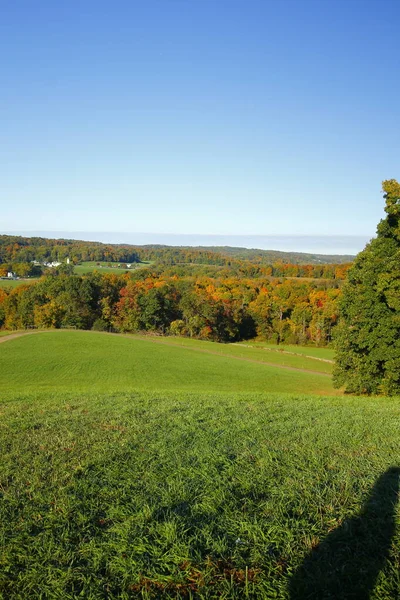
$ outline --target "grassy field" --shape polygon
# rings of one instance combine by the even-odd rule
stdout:
[[[165,345],[177,339],[156,340],[82,332],[58,331],[23,336],[0,343],[1,400],[0,405],[0,600],[45,599],[205,599],[278,598],[284,600],[358,599],[391,600],[400,597],[400,512],[398,502],[400,465],[400,399],[308,395],[331,384],[327,374],[303,373],[215,354],[213,345],[188,340],[186,346]],[[222,350],[236,352],[236,346],[224,345]]]
[[[0,596],[5,599],[38,598],[226,598],[292,598],[352,598],[391,599],[399,597],[400,587],[398,567],[400,558],[399,513],[396,503],[399,470],[389,468],[400,463],[398,438],[400,412],[397,400],[324,398],[259,394],[155,393],[73,394],[56,392],[3,394],[0,429],[2,456],[0,476]]]
[[[18,331],[16,330],[1,330],[0,333],[0,337],[5,337],[18,333],[25,333],[25,330]]]
[[[38,278],[31,278],[27,279],[11,280],[0,279],[0,288],[8,290],[13,289],[21,285],[29,285],[34,283],[38,281],[40,279]]]
[[[84,262],[74,267],[74,272],[79,275],[91,272],[97,270],[102,273],[112,273],[119,274],[132,271],[150,266],[153,263],[149,262],[131,263],[133,265],[130,269],[118,267],[119,262],[114,264],[107,262],[103,262],[87,261],[89,262]],[[114,266],[107,266],[111,264]]]
[[[2,344],[0,354],[0,371],[8,375],[0,380],[0,391],[27,390],[52,390],[56,379],[57,389],[67,391],[104,391],[147,390],[162,391],[169,390],[201,392],[224,391],[238,392],[245,391],[312,392],[322,394],[338,394],[333,388],[330,377],[323,373],[296,371],[244,360],[233,358],[234,353],[240,354],[241,348],[229,345],[221,348],[231,355],[218,356],[221,344],[193,341],[186,341],[198,351],[178,345],[165,345],[171,338],[140,338],[80,331],[55,331],[27,335]],[[325,368],[325,363],[313,361],[312,367]],[[302,357],[289,357],[299,360],[298,367],[305,362]]]
[[[301,354],[303,355],[326,360],[334,360],[335,352],[333,348],[309,346],[302,346],[286,344],[283,343],[278,345],[274,343],[251,340],[238,343],[241,345],[261,348],[282,353],[285,352],[289,352],[295,354]]]
[[[321,349],[316,348],[312,349],[317,351],[314,358],[313,351],[307,356],[308,348],[293,346],[285,346],[280,350],[275,344],[275,347],[265,347],[258,345],[244,343],[231,344],[233,343],[224,344],[174,336],[164,337],[154,337],[154,342],[168,345],[175,344],[181,347],[205,352],[208,351],[220,355],[240,358],[246,360],[252,360],[265,363],[324,373],[332,373],[333,363],[327,362],[320,360]],[[329,356],[334,355],[331,350]],[[326,359],[330,360],[327,354]]]

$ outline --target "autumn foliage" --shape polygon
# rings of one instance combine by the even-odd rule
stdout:
[[[341,289],[335,283],[324,280],[310,280],[261,277],[256,278],[238,277],[179,276],[145,270],[123,275],[92,273],[84,276],[62,275],[43,277],[34,285],[22,285],[7,293],[2,291],[0,295],[0,325],[5,329],[71,327],[125,332],[144,331],[193,337],[224,342],[242,340],[258,336],[278,342],[327,344],[330,340],[338,317],[337,304]]]

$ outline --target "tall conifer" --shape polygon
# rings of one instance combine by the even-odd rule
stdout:
[[[377,226],[377,235],[356,258],[355,262],[349,271],[340,306],[341,319],[336,331],[336,364],[334,372],[334,383],[336,387],[345,386],[346,391],[356,393],[381,393],[389,395],[400,394],[400,185],[395,179],[383,181],[382,186],[386,203],[385,208],[387,215]]]

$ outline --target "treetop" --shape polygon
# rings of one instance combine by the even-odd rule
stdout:
[[[398,216],[400,215],[400,184],[394,179],[382,181],[382,189],[384,193],[384,197],[386,202],[385,210],[389,215]]]

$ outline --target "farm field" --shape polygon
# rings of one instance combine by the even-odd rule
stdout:
[[[320,361],[320,356],[314,356],[312,352],[307,356],[308,348],[293,346],[284,346],[281,350],[279,346],[264,347],[245,343],[219,343],[199,340],[181,337],[167,336],[169,337],[155,336],[152,339],[149,335],[147,339],[151,339],[155,342],[167,345],[177,345],[181,347],[226,356],[240,358],[244,360],[254,361],[299,369],[324,373],[332,373],[333,363]],[[330,351],[329,356],[333,356],[333,351]],[[312,350],[317,350],[316,355],[319,349],[313,348]],[[330,360],[327,355],[326,359]],[[294,351],[297,347],[298,351]]]
[[[277,598],[287,600],[334,598],[363,598],[387,600],[399,597],[400,523],[398,492],[400,468],[400,411],[398,399],[334,396],[328,374],[305,373],[216,354],[212,343],[186,340],[188,346],[174,346],[181,338],[156,339],[78,331],[51,331],[26,335],[0,343],[0,446],[2,454],[0,474],[0,599],[15,600],[24,598],[193,599]],[[237,346],[226,344],[220,350],[237,352]],[[248,358],[264,351],[249,348]],[[323,369],[325,363],[309,360]]]
[[[24,285],[29,285],[34,283],[38,281],[40,279],[38,278],[33,278],[33,277],[28,279],[8,280],[4,279],[0,279],[0,288],[8,290],[13,289],[19,286]]]
[[[334,360],[335,352],[333,348],[326,347],[304,346],[283,343],[278,345],[278,344],[253,340],[248,340],[250,341],[239,342],[238,345],[251,346],[257,348],[263,348],[278,352],[284,352],[286,351],[295,354],[301,354],[312,357],[319,358],[326,360]]]
[[[114,266],[107,266],[111,263],[106,262],[88,261],[75,266],[74,271],[76,274],[81,275],[92,272],[97,270],[102,273],[112,273],[119,274],[132,271],[150,266],[152,263],[148,261],[137,263],[132,263],[132,267],[129,269],[116,266],[118,263]]]
[[[261,364],[256,350],[253,356],[246,352],[247,360],[237,360],[235,353],[240,354],[235,346],[188,341],[197,351],[169,342],[170,338],[158,338],[116,335],[91,332],[58,330],[31,334],[8,341],[2,345],[0,353],[0,370],[8,376],[0,381],[0,391],[21,389],[32,390],[52,390],[57,379],[57,389],[69,391],[163,390],[198,391],[247,391],[312,392],[322,394],[339,394],[333,389],[330,377],[323,370],[331,365],[312,360],[312,370],[303,372],[304,359],[300,357],[291,357],[296,364],[293,370],[281,367],[287,365]],[[221,347],[232,355],[217,355]]]

